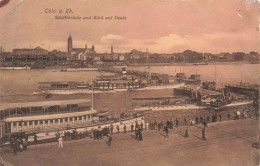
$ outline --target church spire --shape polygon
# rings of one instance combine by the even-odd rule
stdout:
[[[71,35],[69,35],[68,42],[68,55],[71,56],[72,48],[72,39]]]
[[[113,45],[111,43],[111,54],[115,53],[114,52],[113,49]]]

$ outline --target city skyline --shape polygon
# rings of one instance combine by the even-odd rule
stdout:
[[[175,1],[165,0],[163,4],[158,1],[150,2],[145,0],[139,1],[113,1],[109,2],[92,0],[81,0],[67,4],[58,1],[54,3],[44,3],[37,0],[37,3],[30,0],[26,0],[0,21],[0,27],[3,31],[0,34],[0,43],[6,51],[10,51],[14,48],[34,48],[39,46],[45,49],[52,50],[56,49],[67,52],[67,39],[70,34],[73,38],[73,45],[76,47],[84,47],[86,43],[90,45],[94,44],[97,52],[109,52],[111,44],[113,44],[115,52],[130,52],[133,48],[145,52],[147,47],[149,52],[158,53],[169,53],[182,52],[186,50],[192,50],[200,52],[218,53],[225,52],[246,52],[255,51],[259,52],[258,25],[258,20],[257,5],[253,3],[247,6],[239,0],[226,1],[222,0],[218,1],[214,0],[201,0],[197,1],[191,0],[177,0]],[[44,13],[47,8],[59,10],[69,8],[74,12],[73,16],[125,16],[127,20],[113,20],[109,21],[105,20],[55,20],[54,16],[59,14],[48,13]],[[11,1],[0,13],[1,17],[20,1]],[[236,10],[241,10],[246,15],[239,15]],[[11,23],[9,19],[15,19]]]

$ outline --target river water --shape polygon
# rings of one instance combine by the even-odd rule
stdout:
[[[107,73],[91,72],[61,72],[57,69],[44,69],[40,70],[0,70],[0,96],[13,95],[22,95],[31,94],[36,91],[38,91],[38,82],[48,82],[73,81],[86,82],[91,81],[92,77],[95,78],[95,77]],[[220,87],[224,84],[231,83],[239,84],[242,80],[243,83],[258,84],[259,80],[260,64],[219,64],[217,65],[208,65],[194,66],[190,65],[182,66],[151,66],[149,70],[153,73],[156,73],[174,75],[179,72],[184,72],[188,77],[192,74],[201,74],[201,81],[212,81],[216,79],[218,87]],[[147,66],[138,66],[136,67],[128,67],[127,70],[147,71]]]

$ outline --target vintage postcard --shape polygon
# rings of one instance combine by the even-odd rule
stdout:
[[[0,166],[176,166],[256,166],[260,165],[259,154],[259,82],[260,74],[259,57],[260,53],[259,22],[260,0],[72,0],[0,0]]]

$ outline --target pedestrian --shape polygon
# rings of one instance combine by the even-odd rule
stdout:
[[[196,124],[200,123],[199,122],[199,118],[197,116],[196,118]]]
[[[16,139],[13,143],[13,147],[12,145],[13,149],[14,156],[15,155],[17,155],[17,144]]]
[[[126,125],[124,123],[124,134],[126,134]]]
[[[20,137],[19,138],[17,141],[17,143],[18,151],[21,152],[23,151],[23,143]]]
[[[117,126],[117,132],[119,135],[119,126]]]
[[[161,127],[161,123],[158,123],[158,131],[160,131]]]
[[[204,119],[204,121],[202,123],[204,127],[204,130],[206,128],[207,124],[206,119]]]
[[[141,126],[141,131],[143,131],[143,123],[141,121],[140,128]]]
[[[136,120],[135,130],[138,130],[139,125],[137,121]]]
[[[200,123],[204,122],[203,121],[203,117],[200,116]]]
[[[175,122],[176,120],[176,127],[178,127],[179,122],[177,118],[176,118]]]
[[[63,148],[63,140],[61,135],[58,140],[58,148]]]
[[[170,123],[170,129],[173,129],[173,120],[171,118]]]
[[[227,115],[228,120],[230,120],[231,116],[229,112]]]
[[[189,125],[192,126],[193,124],[193,122],[190,118],[189,120]]]
[[[109,139],[108,137],[108,146],[111,146],[112,141],[112,137],[109,135],[108,134]]]
[[[210,117],[208,115],[207,118],[207,124],[210,120]]]
[[[154,124],[154,130],[157,125],[157,121],[155,119]]]
[[[167,126],[165,126],[166,137],[165,135],[165,137],[169,138],[169,131]]]
[[[140,142],[141,141],[143,141],[142,132],[139,128],[138,133]]]
[[[213,113],[212,117],[212,121],[214,124],[215,120],[215,115]]]
[[[23,148],[26,152],[28,144],[28,140],[27,139],[23,139]]]
[[[204,127],[202,130],[202,140],[206,140],[205,129]]]
[[[222,117],[220,113],[219,116],[219,121],[222,121]]]
[[[36,146],[37,142],[37,135],[35,133],[34,138],[34,143]]]
[[[111,125],[110,131],[111,129],[111,134],[113,134],[113,125]]]
[[[138,139],[138,130],[137,129],[135,130],[136,140]]]
[[[187,126],[185,132],[184,137],[187,138],[189,137],[188,128]]]
[[[134,126],[132,122],[131,127],[131,132],[133,132],[133,131]]]
[[[188,125],[187,124],[187,121],[185,117],[184,119],[184,126]]]

